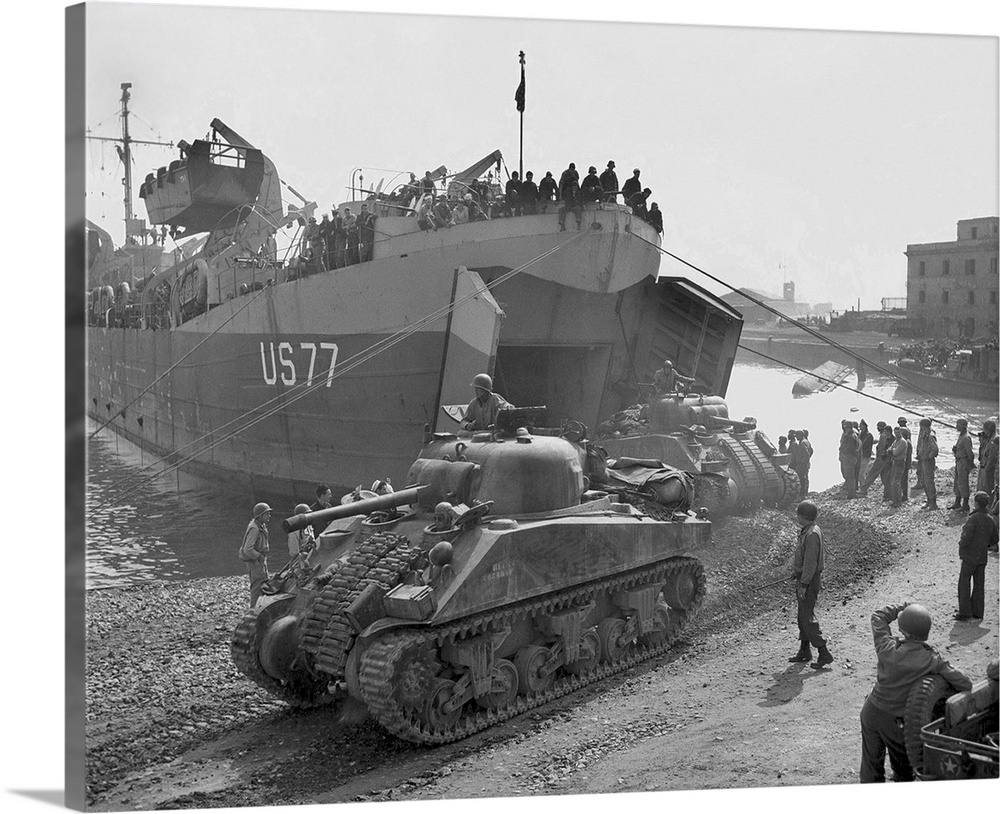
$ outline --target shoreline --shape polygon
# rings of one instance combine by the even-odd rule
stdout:
[[[759,588],[788,572],[795,534],[789,511],[763,510],[750,516],[722,518],[715,524],[712,548],[698,554],[708,572],[709,592],[702,610],[675,651],[485,732],[442,748],[425,749],[393,739],[370,721],[358,726],[343,725],[334,709],[292,711],[238,674],[229,657],[229,638],[247,603],[247,577],[213,577],[98,590],[87,594],[87,802],[95,810],[396,799],[471,797],[540,793],[587,793],[620,790],[642,791],[649,783],[625,789],[592,769],[615,759],[614,738],[584,770],[556,774],[556,782],[485,780],[492,772],[489,755],[478,755],[486,743],[524,758],[521,743],[555,736],[567,714],[584,734],[592,728],[588,708],[622,704],[629,733],[621,733],[617,750],[625,755],[632,745],[678,748],[677,739],[653,738],[663,719],[631,708],[645,696],[623,690],[634,685],[678,682],[688,697],[700,697],[738,729],[748,725],[746,710],[737,711],[743,691],[715,698],[711,678],[700,691],[691,688],[691,676],[731,670],[736,652],[752,646],[750,661],[761,661],[768,637],[780,637],[783,648],[770,668],[786,671],[785,651],[794,649],[794,600],[783,587]],[[950,624],[957,573],[957,533],[963,516],[918,510],[920,492],[898,511],[889,510],[874,497],[849,501],[838,498],[835,487],[813,497],[821,508],[820,523],[829,541],[827,575],[817,610],[837,661],[830,672],[856,679],[875,662],[865,622],[854,618],[840,630],[833,621],[874,590],[889,601],[900,598],[901,586],[884,584],[902,577],[908,599],[920,597],[936,616],[935,644]],[[987,617],[973,640],[948,642],[946,656],[976,678],[984,674],[987,653],[997,654],[997,557],[992,554],[987,571]],[[820,776],[705,775],[696,771],[659,789],[853,782],[841,754]],[[459,757],[476,762],[478,772],[438,774],[414,783],[426,763],[446,763]],[[773,688],[763,687],[769,716],[781,730],[781,672]],[[943,505],[951,491],[951,470],[937,470]],[[850,736],[841,730],[833,740],[842,751]],[[690,761],[697,748],[670,757]],[[348,749],[354,760],[336,759]]]

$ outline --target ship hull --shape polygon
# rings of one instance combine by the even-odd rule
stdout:
[[[93,419],[145,450],[177,466],[250,496],[311,501],[317,483],[329,484],[337,495],[388,476],[399,487],[421,446],[425,425],[438,432],[458,429],[440,407],[472,399],[471,376],[480,371],[493,371],[497,390],[516,405],[549,407],[551,424],[572,417],[590,426],[635,399],[635,382],[649,376],[667,355],[689,371],[702,362],[701,378],[722,394],[735,357],[740,315],[720,312],[687,285],[656,283],[659,238],[649,226],[620,209],[586,211],[582,233],[557,231],[551,214],[463,225],[439,232],[393,236],[393,257],[377,246],[374,260],[228,298],[193,320],[168,330],[89,327],[87,408]]]
[[[980,400],[996,403],[1000,397],[1000,386],[995,382],[979,382],[931,374],[899,366],[889,361],[889,368],[898,376],[900,387],[920,392],[922,391],[942,396]]]

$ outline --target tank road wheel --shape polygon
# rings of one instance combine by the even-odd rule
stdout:
[[[622,658],[627,652],[632,642],[623,642],[622,638],[626,625],[626,621],[618,617],[608,617],[599,623],[597,629],[597,635],[600,642],[601,657],[604,662],[612,663]]]
[[[461,718],[462,708],[460,705],[452,710],[446,712],[445,705],[453,698],[455,682],[448,679],[438,679],[431,683],[430,691],[427,695],[423,710],[423,718],[432,730],[448,730]]]
[[[397,696],[400,706],[409,709],[415,709],[419,708],[424,699],[426,689],[434,680],[441,668],[429,646],[418,649],[408,650],[403,654],[397,667],[398,687]]]
[[[576,661],[566,665],[566,671],[571,674],[581,676],[589,673],[597,667],[601,658],[601,641],[596,631],[592,629],[585,632],[581,638],[580,656]]]
[[[554,671],[542,676],[540,672],[549,655],[547,648],[535,645],[529,645],[520,649],[516,655],[514,663],[518,677],[519,692],[523,695],[536,694],[544,692],[551,686],[554,680]]]
[[[475,700],[481,708],[496,710],[503,708],[513,702],[518,692],[519,678],[517,669],[512,661],[505,659],[498,659],[494,666],[492,677],[491,691]]]

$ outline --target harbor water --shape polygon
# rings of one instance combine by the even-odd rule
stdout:
[[[88,442],[87,533],[87,589],[138,584],[153,579],[184,579],[241,574],[245,569],[236,554],[253,506],[253,496],[241,497],[202,480],[175,472],[154,480],[155,459],[105,429]],[[841,480],[837,456],[841,419],[866,420],[874,435],[878,419],[894,425],[901,414],[907,416],[915,439],[920,414],[933,418],[940,449],[939,466],[946,468],[953,464],[951,449],[957,435],[953,425],[956,418],[963,415],[977,428],[997,411],[997,404],[957,397],[948,399],[949,411],[938,402],[898,386],[890,380],[870,376],[862,391],[898,406],[889,406],[841,388],[803,398],[792,397],[792,386],[801,373],[785,368],[740,359],[734,368],[727,396],[731,417],[753,416],[774,444],[790,429],[808,429],[814,449],[810,477],[812,490],[824,490]],[[293,506],[274,505],[275,512],[271,525],[271,569],[282,567],[285,544],[279,521],[292,513]],[[855,387],[853,375],[845,383]]]

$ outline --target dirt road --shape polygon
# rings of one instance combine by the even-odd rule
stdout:
[[[998,652],[998,558],[992,554],[987,570],[986,618],[980,623],[954,621],[958,529],[964,518],[945,511],[919,512],[919,493],[897,513],[872,497],[847,502],[826,494],[819,501],[828,543],[828,583],[816,610],[836,661],[822,671],[786,661],[797,647],[794,598],[789,587],[749,591],[785,569],[795,531],[788,513],[770,512],[753,519],[719,524],[716,548],[707,559],[712,597],[682,643],[672,653],[462,742],[434,749],[411,746],[385,734],[371,722],[348,727],[332,709],[295,712],[271,702],[217,665],[187,672],[189,685],[175,699],[164,689],[155,707],[146,699],[135,704],[132,717],[110,703],[104,712],[97,698],[110,688],[95,688],[89,745],[94,755],[90,800],[96,810],[401,800],[843,784],[857,783],[860,742],[858,713],[876,675],[869,620],[873,609],[905,599],[922,601],[935,617],[931,641],[958,667],[978,679]],[[231,599],[203,600],[186,623],[212,654],[227,634],[218,616],[240,611]],[[118,652],[123,670],[128,656],[112,630],[99,639],[103,654]],[[152,634],[146,636],[147,663],[171,643]],[[106,594],[95,601],[129,603],[135,596]],[[947,473],[939,473],[939,489],[947,496],[951,486]],[[153,694],[141,679],[128,693]],[[142,612],[131,606],[129,615],[142,630]],[[244,586],[237,580],[236,594],[242,602]],[[177,709],[187,711],[177,726]],[[750,569],[751,555],[761,563]]]

